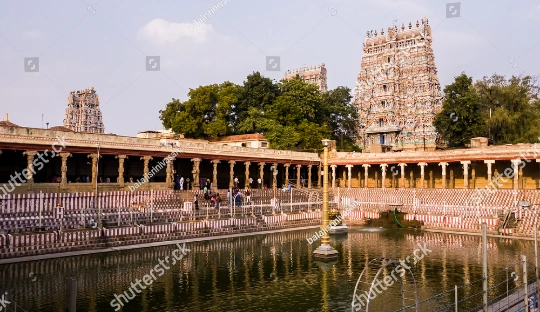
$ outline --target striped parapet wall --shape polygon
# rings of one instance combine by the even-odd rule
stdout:
[[[346,217],[343,219],[350,221],[363,220],[364,218],[364,212],[362,211],[350,211]]]
[[[86,230],[73,230],[61,232],[60,237],[60,243],[59,247],[85,246],[86,245],[93,241],[94,242],[98,240],[101,236],[101,231],[97,229],[90,229]]]
[[[170,224],[164,224],[145,226],[141,226],[142,230],[142,233],[147,234],[165,234],[174,233],[176,230],[176,224],[172,223]]]
[[[57,234],[53,232],[48,233],[34,233],[20,234],[8,235],[10,240],[10,251],[12,252],[29,251],[41,249],[46,249],[53,246],[57,239]]]
[[[257,223],[257,219],[255,218],[244,218],[242,219],[234,219],[235,223],[235,225],[240,226],[256,225]]]
[[[286,220],[287,220],[287,215],[273,215],[269,216],[263,216],[263,219],[267,225],[273,226],[280,225],[284,225]]]
[[[480,224],[486,223],[488,227],[497,227],[499,224],[500,220],[497,218],[488,218],[482,217],[478,219]]]
[[[197,231],[199,231],[204,230],[207,226],[207,221],[197,221],[193,222],[177,222],[176,225],[176,231],[183,235]]]
[[[6,241],[7,239],[5,235],[1,234],[0,237],[0,249],[2,249],[6,247]]]
[[[105,237],[111,237],[130,236],[138,235],[142,232],[141,228],[143,227],[123,227],[119,228],[105,228],[103,229],[103,233]]]

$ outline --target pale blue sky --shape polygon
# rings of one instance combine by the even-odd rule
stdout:
[[[114,0],[16,1],[2,0],[0,14],[0,116],[8,112],[12,121],[22,126],[41,127],[41,115],[50,126],[61,125],[69,92],[94,86],[100,97],[106,133],[133,135],[142,130],[160,129],[159,112],[172,97],[185,100],[188,88],[229,80],[240,84],[253,70],[273,79],[281,79],[285,70],[324,62],[328,71],[328,84],[330,89],[342,85],[354,88],[361,61],[362,45],[367,30],[387,28],[398,18],[407,24],[427,16],[433,29],[435,59],[442,86],[447,84],[463,71],[477,79],[493,73],[540,75],[540,1],[474,0],[461,1],[460,17],[446,19],[446,1],[436,0],[417,1],[401,0],[281,0],[274,1],[231,0],[210,16],[204,25],[189,33],[186,27],[220,0],[192,1],[183,0],[141,1]],[[40,57],[40,73],[24,73],[24,57]],[[161,56],[161,72],[145,71],[145,56]],[[266,56],[281,55],[281,72],[266,72]]]

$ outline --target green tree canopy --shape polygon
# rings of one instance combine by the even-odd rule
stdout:
[[[255,72],[247,77],[242,86],[227,82],[190,89],[188,94],[189,99],[183,102],[173,98],[159,114],[164,126],[184,135],[188,138],[209,139],[232,134],[263,133],[273,149],[313,150],[322,148],[321,139],[328,138],[340,140],[339,148],[345,150],[354,150],[356,111],[350,104],[351,97],[349,88],[341,87],[322,94],[316,86],[297,79],[275,82]]]
[[[453,147],[461,147],[469,143],[471,138],[479,136],[484,133],[484,123],[480,113],[480,106],[477,93],[473,85],[472,78],[463,73],[455,79],[454,83],[447,85],[444,89],[445,100],[441,112],[436,115],[434,121],[435,128],[442,138],[448,142],[448,146]]]

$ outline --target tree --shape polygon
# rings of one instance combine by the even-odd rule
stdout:
[[[483,135],[485,132],[485,124],[481,114],[479,100],[477,93],[472,84],[472,77],[468,77],[464,72],[460,76],[456,77],[454,83],[447,85],[444,89],[445,100],[441,112],[436,115],[434,121],[434,126],[443,139],[447,141],[449,147],[462,147],[470,142],[471,138]]]
[[[358,133],[357,129],[358,125],[358,115],[356,107],[353,106],[351,102],[352,98],[351,91],[348,87],[337,87],[336,89],[331,90],[327,93],[323,94],[323,107],[318,113],[317,120],[320,120],[319,124],[327,124],[332,131],[331,138],[335,140],[340,150],[345,151],[359,151],[359,149],[355,143],[356,143]]]
[[[539,91],[539,87],[535,84],[535,80],[531,76],[519,77],[512,76],[508,81],[502,76],[496,74],[491,77],[485,77],[476,83],[475,87],[478,93],[481,105],[483,118],[488,129],[488,134],[493,140],[494,144],[499,144],[532,143],[537,142],[540,134],[539,121],[540,123],[540,102],[538,97]]]
[[[253,125],[247,125],[245,121],[250,115],[249,112],[250,109],[255,109],[263,114],[274,101],[280,93],[279,87],[271,79],[263,77],[259,72],[255,72],[252,74],[248,75],[246,80],[243,84],[242,93],[238,105],[235,110],[235,114],[233,120],[234,128],[236,129],[238,134],[259,132],[261,129],[254,128]]]

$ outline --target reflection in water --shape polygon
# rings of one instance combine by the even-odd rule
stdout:
[[[418,299],[423,300],[443,291],[481,278],[481,237],[440,234],[406,230],[351,228],[349,234],[331,237],[331,243],[340,253],[340,259],[332,265],[322,264],[313,259],[312,254],[317,245],[309,245],[305,239],[312,236],[314,230],[306,230],[185,244],[191,251],[178,263],[123,307],[123,311],[349,311],[355,284],[365,265],[374,258],[404,259],[412,254],[419,241],[432,251],[411,269],[418,284]],[[72,276],[78,280],[78,311],[114,311],[110,304],[114,296],[128,289],[131,282],[140,279],[158,264],[158,260],[170,255],[175,246],[167,246],[84,256],[54,259],[0,266],[0,291],[8,291],[11,297],[27,311],[62,311],[66,280]],[[489,274],[501,270],[508,264],[516,262],[522,253],[532,260],[534,255],[533,242],[504,239],[489,239]],[[372,311],[393,311],[401,306],[399,283],[396,287],[388,288],[376,301],[377,307]],[[474,289],[464,291],[463,296],[474,294]]]

